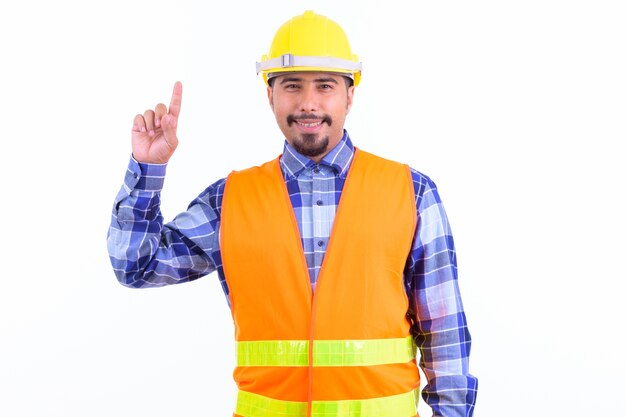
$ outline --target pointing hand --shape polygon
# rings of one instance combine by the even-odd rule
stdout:
[[[139,114],[135,116],[132,131],[132,148],[133,156],[137,161],[145,163],[156,163],[160,164],[168,162],[175,150],[178,144],[177,131],[177,124],[181,106],[182,96],[182,83],[176,82],[174,86],[169,109],[162,103],[157,104],[154,110],[146,110],[143,115]]]

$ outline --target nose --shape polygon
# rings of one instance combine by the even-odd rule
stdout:
[[[319,105],[317,91],[314,84],[307,83],[303,85],[301,92],[300,111],[305,112],[313,112],[317,111]]]

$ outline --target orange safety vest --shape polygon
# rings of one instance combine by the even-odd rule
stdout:
[[[235,327],[238,363],[233,375],[239,389],[235,416],[250,417],[328,417],[332,416],[411,417],[417,415],[416,404],[420,381],[415,359],[415,346],[410,334],[410,324],[407,318],[408,301],[403,282],[403,272],[416,225],[415,197],[410,172],[407,166],[357,150],[345,182],[326,253],[313,295],[297,223],[281,171],[278,158],[261,166],[231,173],[226,182],[220,230],[221,253]]]

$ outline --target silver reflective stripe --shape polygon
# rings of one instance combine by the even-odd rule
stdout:
[[[294,67],[315,67],[330,68],[339,70],[358,71],[362,71],[362,64],[359,62],[355,62],[339,58],[331,57],[303,56],[295,56],[291,54],[284,54],[282,56],[262,62],[256,62],[256,70],[257,74],[262,71]]]

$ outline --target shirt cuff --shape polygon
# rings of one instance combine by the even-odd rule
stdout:
[[[125,180],[125,182],[129,189],[132,189],[140,191],[159,192],[162,190],[165,178],[167,163],[162,164],[142,163],[137,161],[131,156]]]

